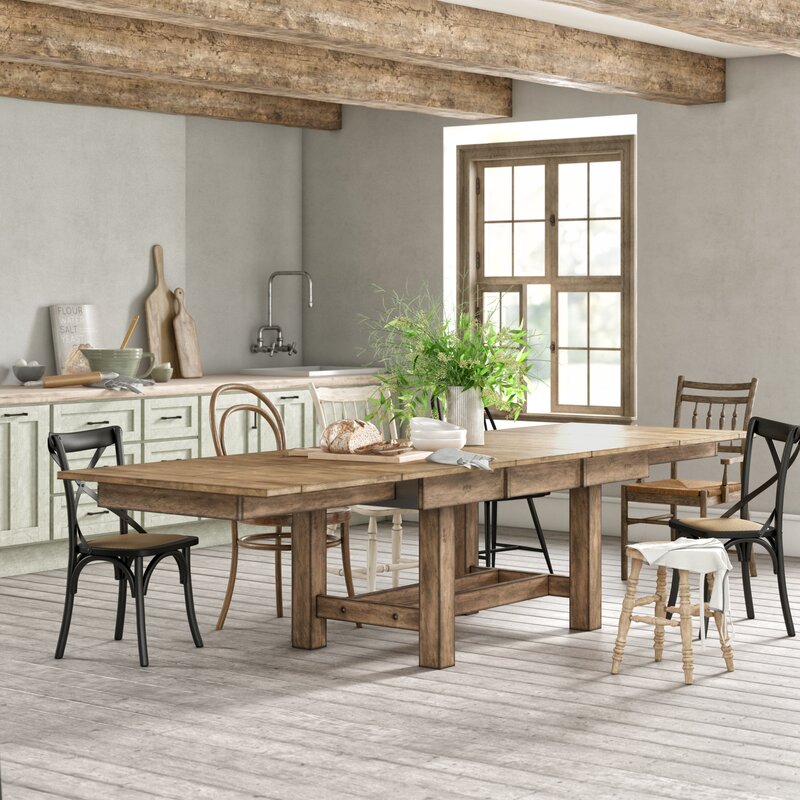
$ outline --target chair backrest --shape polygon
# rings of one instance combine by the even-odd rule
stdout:
[[[286,450],[286,437],[284,424],[278,408],[268,399],[264,393],[249,385],[237,383],[219,385],[212,393],[210,401],[209,413],[211,433],[215,451],[218,456],[227,455],[225,444],[225,435],[226,425],[231,415],[240,412],[246,413],[250,412],[264,420],[272,431],[274,437],[276,450]],[[217,404],[220,396],[228,393],[249,394],[254,398],[254,402],[248,403],[239,403],[226,408],[218,419],[217,414]]]
[[[379,388],[375,385],[346,387],[316,387],[312,382],[309,387],[313,399],[318,420],[322,429],[332,423],[342,419],[360,419],[367,420],[375,409],[375,396]],[[397,427],[394,420],[389,421],[372,419],[371,421],[380,429],[386,439],[397,439]]]
[[[749,382],[735,383],[724,383],[687,381],[683,375],[678,377],[674,413],[674,427],[684,427],[725,430],[747,430],[751,416],[758,382],[754,377]],[[745,445],[743,440],[735,443],[719,445],[719,452],[724,453],[743,454]],[[672,478],[677,477],[677,463],[672,463]]]
[[[121,466],[125,463],[121,429],[118,425],[95,429],[66,433],[50,433],[47,440],[49,453],[61,471],[77,468],[95,468],[108,448],[113,448],[114,463]],[[72,552],[80,542],[86,542],[78,522],[78,509],[81,499],[85,496],[93,500],[97,499],[95,490],[84,482],[67,479],[62,479],[65,491],[69,538]],[[110,510],[119,517],[120,533],[127,533],[129,526],[140,532],[144,530],[121,509]],[[85,463],[79,465],[71,464],[68,456],[79,453],[88,454]]]
[[[763,527],[775,526],[780,532],[782,527],[783,505],[787,474],[800,452],[800,426],[793,425],[753,416],[750,421],[746,440],[742,479],[742,498],[722,515],[729,518],[738,512],[742,518],[749,519],[749,505],[752,500],[767,491],[770,487],[775,486],[774,504],[770,515]],[[750,488],[753,453],[757,442],[762,442],[766,445],[772,459],[774,470],[772,475],[754,489]]]

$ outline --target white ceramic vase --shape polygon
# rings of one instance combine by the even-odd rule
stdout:
[[[484,427],[483,423],[484,411],[480,389],[475,388],[465,389],[461,387],[448,387],[446,401],[446,418],[448,422],[455,424],[466,429],[467,433],[466,445],[484,445]]]

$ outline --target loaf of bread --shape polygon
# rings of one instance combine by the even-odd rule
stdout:
[[[330,424],[324,429],[320,442],[320,448],[324,451],[334,453],[353,453],[363,448],[382,442],[383,438],[378,428],[370,422],[356,419],[343,419]]]

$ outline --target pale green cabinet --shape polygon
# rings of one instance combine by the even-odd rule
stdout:
[[[311,447],[316,445],[316,438],[313,402],[309,390],[288,390],[265,393],[269,400],[276,406],[282,417],[285,428],[288,448]],[[274,437],[267,423],[262,422],[260,437],[260,450],[264,451],[275,449]]]
[[[197,458],[199,454],[199,441],[196,437],[186,439],[180,439],[144,442],[143,447],[143,459],[144,463],[182,460]],[[143,512],[143,525],[147,529],[163,525],[197,520],[197,517],[162,514]]]
[[[142,440],[142,401],[137,399],[122,399],[118,400],[85,402],[57,404],[53,406],[53,431],[63,433],[110,426],[119,426],[122,430],[123,442],[138,442]]]
[[[49,481],[49,456],[46,443],[50,421],[49,406],[0,407],[0,546],[15,545],[47,540],[50,536]]]
[[[225,426],[225,436],[226,450],[229,455],[258,452],[259,448],[259,425],[254,412],[233,412],[227,419]],[[210,415],[210,395],[200,397],[201,409],[201,456],[216,456],[211,432]],[[218,399],[216,407],[218,425],[225,411],[236,405],[252,405],[258,402],[256,398],[246,393],[238,393],[222,394]]]

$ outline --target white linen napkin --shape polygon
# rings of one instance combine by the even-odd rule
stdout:
[[[451,465],[462,466],[469,469],[476,468],[488,471],[493,471],[489,463],[494,460],[494,456],[468,452],[453,448],[442,448],[432,453],[426,460],[431,462]]]

